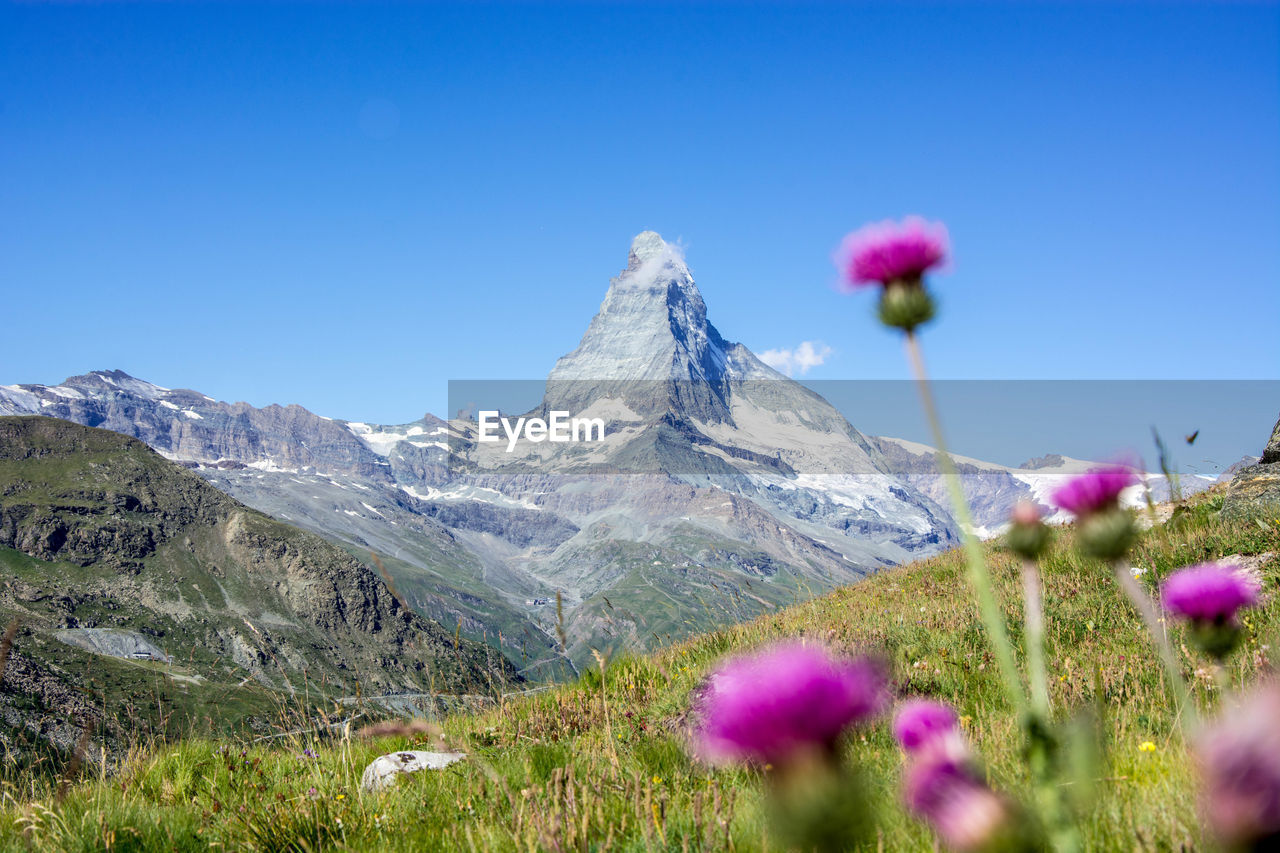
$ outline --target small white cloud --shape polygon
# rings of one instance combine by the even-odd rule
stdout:
[[[760,359],[769,366],[789,376],[806,374],[811,368],[823,364],[829,355],[833,352],[832,348],[820,342],[804,341],[793,349],[770,349],[760,354]]]

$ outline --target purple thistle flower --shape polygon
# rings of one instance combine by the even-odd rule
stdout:
[[[908,769],[905,782],[905,799],[910,809],[928,822],[947,846],[960,851],[981,850],[1007,831],[1011,820],[1010,810],[1004,800],[990,789],[967,758],[940,750],[929,752]]]
[[[1166,609],[1178,616],[1194,623],[1226,625],[1235,623],[1237,612],[1242,608],[1257,605],[1258,591],[1254,583],[1240,573],[1238,566],[1224,562],[1209,562],[1186,567],[1171,574],[1162,586],[1162,601]]]
[[[819,647],[786,642],[750,656],[728,661],[712,674],[699,702],[701,723],[695,735],[697,754],[714,762],[745,760],[780,764],[799,752],[830,749],[845,728],[879,713],[888,701],[887,676],[880,664],[870,659],[838,660]]]
[[[873,284],[887,285],[893,281],[918,282],[925,272],[939,265],[945,260],[948,250],[948,233],[943,223],[930,223],[917,216],[909,216],[900,223],[885,221],[865,226],[846,237],[837,255],[837,262],[850,289]]]
[[[1242,704],[1224,714],[1216,726],[1205,731],[1195,745],[1202,773],[1204,812],[1216,834],[1228,845],[1267,850],[1266,843],[1280,841],[1280,726],[1275,725],[1280,716],[1280,683],[1273,679],[1258,686]]]
[[[904,750],[909,753],[915,753],[940,740],[956,733],[958,718],[954,710],[945,704],[926,700],[912,700],[903,704],[896,715],[893,725],[893,734]]]
[[[1117,505],[1121,491],[1139,481],[1130,467],[1118,464],[1095,469],[1073,478],[1051,495],[1052,503],[1078,516],[1088,516]]]

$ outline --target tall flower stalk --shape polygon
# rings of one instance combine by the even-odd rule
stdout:
[[[983,622],[990,635],[1006,692],[1019,713],[1027,710],[1026,697],[1016,669],[1013,649],[979,542],[974,532],[974,526],[958,473],[948,450],[917,336],[912,328],[905,331],[905,347],[935,444],[937,461],[947,485],[954,515],[960,528],[969,581],[976,595]]]
[[[969,582],[973,588],[984,624],[990,636],[1005,690],[1020,715],[1027,711],[1026,697],[1015,664],[1014,653],[970,513],[953,460],[949,453],[915,329],[932,318],[936,309],[924,285],[924,274],[946,261],[949,240],[944,226],[911,216],[901,223],[883,222],[865,227],[845,238],[840,260],[847,287],[880,286],[879,316],[883,324],[903,331],[907,358],[915,378],[923,408],[933,436],[938,466],[947,484],[954,516],[960,528]]]
[[[1015,506],[1006,538],[1007,546],[1020,558],[1024,608],[1024,627],[1026,662],[1030,691],[1030,713],[1025,717],[1026,757],[1033,781],[1036,803],[1054,850],[1064,853],[1081,849],[1082,843],[1065,790],[1058,782],[1063,769],[1061,759],[1062,745],[1051,724],[1051,709],[1045,660],[1045,622],[1040,560],[1049,547],[1052,536],[1050,529],[1042,520],[1040,508],[1036,504],[1024,501]]]
[[[1024,628],[1031,711],[1047,722],[1051,712],[1045,657],[1045,622],[1043,602],[1043,586],[1038,561],[1050,543],[1051,532],[1042,520],[1040,510],[1035,504],[1023,501],[1014,508],[1007,539],[1010,549],[1020,558],[1024,608]]]
[[[903,332],[907,358],[913,372],[962,538],[968,576],[993,647],[1006,692],[1020,714],[1037,821],[1024,821],[1016,805],[990,789],[958,729],[954,710],[927,700],[909,700],[900,712],[893,729],[907,756],[905,798],[913,813],[931,825],[944,844],[957,851],[1044,849],[1073,853],[1084,846],[1075,812],[1080,803],[1068,793],[1086,788],[1097,773],[1079,763],[1090,758],[1094,747],[1069,725],[1053,726],[1045,656],[1045,620],[1041,560],[1052,536],[1035,504],[1016,507],[1006,542],[1021,561],[1029,702],[1015,666],[1014,653],[953,459],[949,454],[916,331],[936,313],[923,276],[946,259],[948,244],[945,227],[912,217],[900,223],[885,222],[860,229],[845,240],[840,261],[847,287],[880,286],[879,320]],[[1258,580],[1231,563],[1211,563],[1187,567],[1171,575],[1161,589],[1165,613],[1186,625],[1188,641],[1212,659],[1222,683],[1224,712],[1219,724],[1204,730],[1158,605],[1136,577],[1126,557],[1138,535],[1132,515],[1119,504],[1122,491],[1138,482],[1130,466],[1110,465],[1075,477],[1052,495],[1051,502],[1075,515],[1080,549],[1113,569],[1117,585],[1136,609],[1151,636],[1176,699],[1182,728],[1196,747],[1205,784],[1206,818],[1219,839],[1242,849],[1272,849],[1280,844],[1280,756],[1275,721],[1280,712],[1280,682],[1271,681],[1238,705],[1224,680],[1226,660],[1244,638],[1238,612],[1259,603]]]

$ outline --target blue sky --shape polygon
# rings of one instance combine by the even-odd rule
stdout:
[[[934,281],[943,312],[923,341],[937,376],[980,379],[1280,379],[1280,8],[1275,4],[869,4],[278,5],[24,4],[0,6],[0,383],[51,382],[96,368],[120,368],[148,380],[257,404],[297,402],[325,416],[394,423],[445,410],[448,379],[540,377],[579,340],[636,232],[651,228],[682,244],[719,330],[759,352],[818,341],[832,350],[806,379],[875,379],[907,376],[898,340],[873,323],[871,297],[836,294],[830,256],[844,234],[867,221],[916,213],[947,222],[955,245],[953,272]]]

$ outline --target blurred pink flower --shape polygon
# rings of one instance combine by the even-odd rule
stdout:
[[[837,254],[837,263],[849,288],[875,284],[886,285],[894,281],[917,282],[924,273],[942,263],[948,253],[948,235],[945,225],[939,222],[930,223],[917,216],[909,216],[900,223],[885,221],[865,226],[847,236]]]
[[[711,676],[699,703],[700,725],[695,735],[697,754],[714,762],[745,760],[781,764],[799,752],[831,749],[845,728],[880,713],[888,702],[887,676],[882,666],[872,659],[838,660],[819,647],[788,643],[722,664]]]
[[[1203,780],[1204,813],[1218,837],[1228,845],[1258,849],[1274,849],[1267,844],[1280,844],[1280,724],[1280,682],[1273,678],[1258,685],[1240,705],[1226,712],[1215,726],[1205,731],[1195,743]]]
[[[971,762],[944,751],[928,751],[908,768],[905,784],[905,798],[910,809],[928,822],[947,846],[958,851],[972,851],[984,849],[1008,830],[1012,816],[1007,803],[987,786]]]
[[[1091,470],[1070,480],[1051,494],[1051,501],[1059,507],[1080,516],[1085,516],[1117,506],[1122,490],[1137,483],[1138,479],[1130,467],[1118,464]]]
[[[1040,506],[1033,501],[1021,500],[1014,507],[1011,514],[1012,523],[1023,525],[1036,525],[1042,523],[1043,513]]]
[[[1253,582],[1241,574],[1237,565],[1224,562],[1209,562],[1186,567],[1171,574],[1162,586],[1162,601],[1166,609],[1178,616],[1192,622],[1216,624],[1234,624],[1237,612],[1242,608],[1257,605],[1258,592]]]
[[[904,750],[909,753],[914,753],[940,739],[956,733],[958,722],[958,717],[952,708],[944,704],[926,700],[910,700],[902,705],[894,719],[893,734]]]

